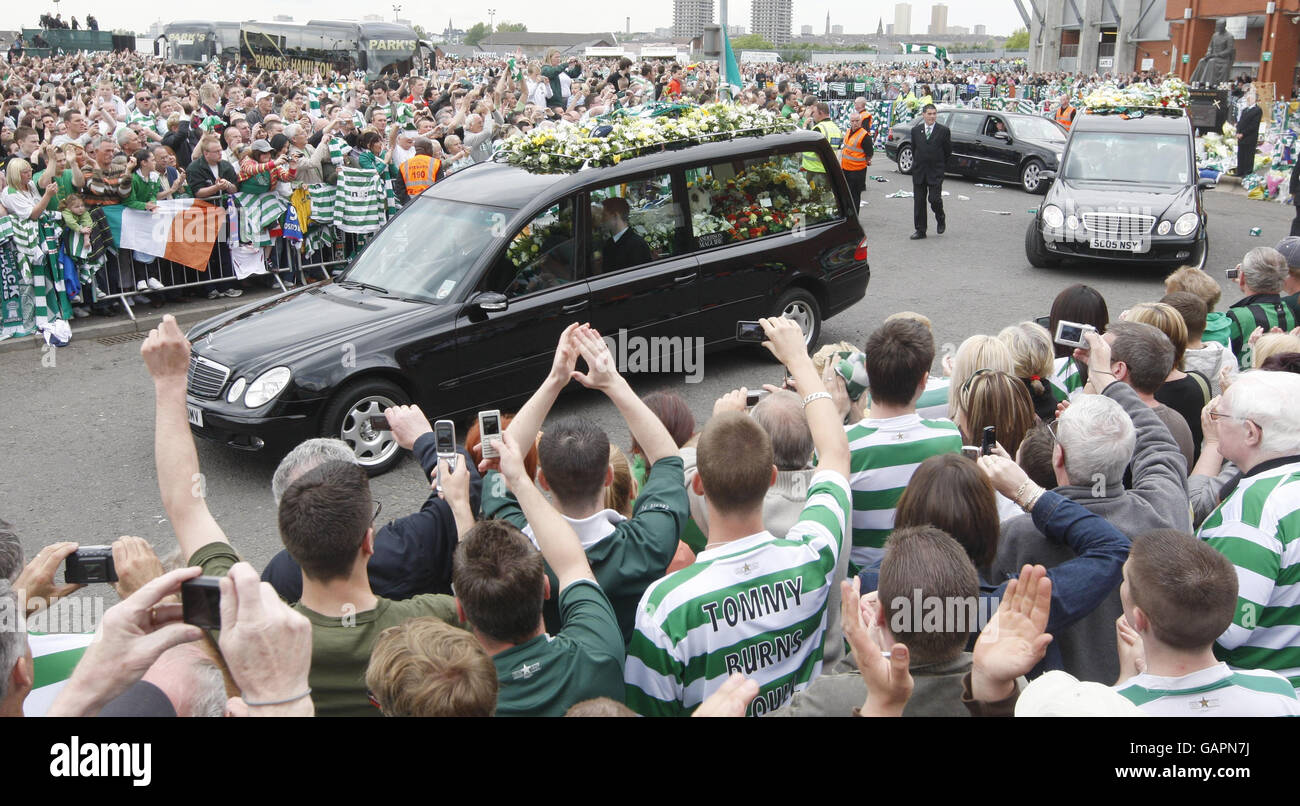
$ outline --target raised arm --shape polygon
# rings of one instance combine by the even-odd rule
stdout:
[[[173,316],[168,313],[159,327],[151,331],[141,349],[141,354],[155,384],[156,408],[155,431],[155,461],[161,499],[186,561],[202,546],[215,542],[229,543],[227,537],[209,513],[205,497],[206,482],[199,470],[197,453],[189,427],[186,405],[186,379],[191,349]]]
[[[579,323],[572,323],[561,334],[551,369],[543,383],[517,413],[504,433],[503,438],[511,438],[521,445],[532,445],[541,426],[559,394],[572,378],[578,354],[577,348],[572,344],[570,336],[579,327]],[[487,467],[484,462],[479,469]]]
[[[516,441],[508,437],[499,442],[500,462],[506,482],[514,493],[533,532],[545,560],[557,576],[561,592],[573,582],[584,579],[596,582],[585,553],[573,528],[545,498],[528,475],[523,463],[523,455]]]
[[[574,331],[573,340],[588,367],[587,373],[574,373],[575,379],[585,386],[603,391],[619,410],[637,443],[641,446],[650,466],[665,457],[678,455],[677,445],[663,423],[635,393],[625,379],[618,372],[607,345],[597,332],[585,326]]]
[[[816,449],[819,469],[832,470],[848,479],[850,454],[841,416],[808,354],[801,327],[792,320],[780,316],[760,320],[768,340],[763,343],[786,368],[800,392],[805,394],[804,410]]]

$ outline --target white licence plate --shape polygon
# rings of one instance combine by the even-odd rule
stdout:
[[[1096,249],[1116,251],[1124,251],[1138,253],[1148,251],[1149,247],[1145,239],[1116,239],[1093,237],[1090,241],[1091,248]]]
[[[198,407],[187,403],[188,422],[199,427],[203,427],[203,411]]]

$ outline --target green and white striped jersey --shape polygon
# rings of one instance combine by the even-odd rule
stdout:
[[[1241,478],[1236,488],[1202,524],[1197,534],[1236,565],[1239,588],[1237,608],[1231,625],[1215,644],[1216,655],[1234,668],[1272,670],[1289,679],[1292,685],[1300,688],[1300,461],[1289,461]]]
[[[961,451],[962,440],[958,427],[948,419],[927,420],[914,413],[887,419],[866,419],[845,428],[851,452],[850,469],[850,485],[852,489],[852,526],[853,546],[850,562],[850,575],[870,565],[883,556],[883,547],[894,526],[896,505],[906,485],[921,462],[934,455]]]
[[[747,715],[761,715],[778,708],[821,673],[828,596],[847,524],[850,494],[846,480],[836,472],[818,471],[813,478],[800,519],[783,539],[765,531],[698,554],[696,562],[651,584],[641,599],[625,666],[627,705],[642,715],[686,715],[725,682],[731,673],[740,672],[760,684],[760,694],[748,706]]]
[[[1116,686],[1115,690],[1149,715],[1173,717],[1194,716],[1255,717],[1300,716],[1300,702],[1294,689],[1286,679],[1272,672],[1262,670],[1250,671],[1233,670],[1225,662],[1179,677],[1161,677],[1142,673]]]
[[[917,414],[923,419],[948,419],[948,399],[951,380],[950,378],[932,376],[927,382],[926,387],[916,403]]]
[[[44,716],[63,687],[94,637],[94,633],[56,633],[50,634],[29,632],[28,641],[33,657],[34,686],[23,703],[24,715],[28,717]]]
[[[1047,380],[1054,397],[1060,402],[1072,399],[1081,390],[1085,383],[1080,371],[1078,364],[1072,357],[1067,356],[1055,359],[1053,367],[1053,373]]]

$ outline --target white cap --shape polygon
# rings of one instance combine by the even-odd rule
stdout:
[[[1064,671],[1049,671],[1028,685],[1021,693],[1016,703],[1015,717],[1047,716],[1068,717],[1093,717],[1146,716],[1136,705],[1113,689],[1100,683],[1080,681]]]

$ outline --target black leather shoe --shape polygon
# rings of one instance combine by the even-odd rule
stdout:
[[[936,229],[937,233],[941,235],[945,233],[946,227],[946,219],[940,219],[937,223],[937,227]]]
[[[910,237],[911,240],[917,240],[924,239],[927,237],[924,232],[916,231]]]

